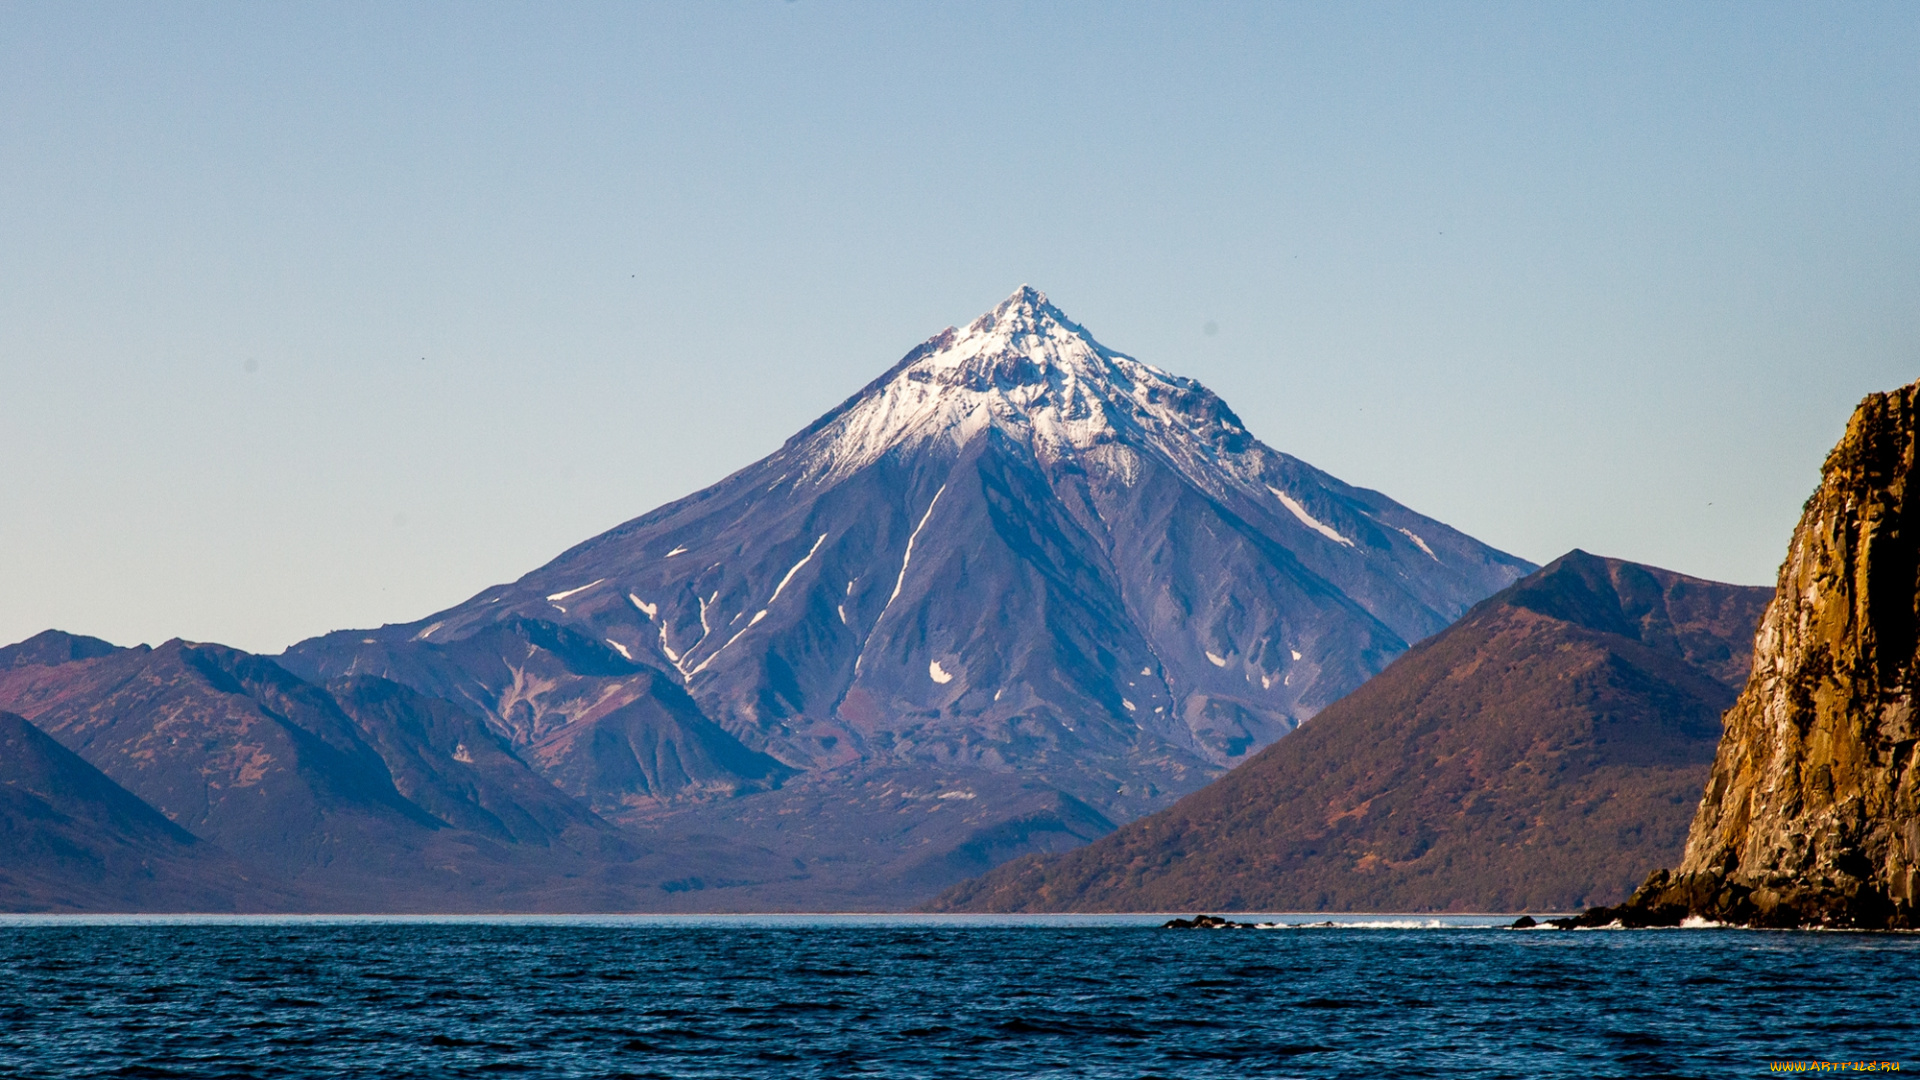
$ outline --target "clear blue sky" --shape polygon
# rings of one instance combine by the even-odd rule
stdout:
[[[1770,584],[1801,502],[1857,398],[1920,375],[1920,4],[855,4],[755,1],[693,4],[4,4],[0,25],[0,641],[56,626],[128,643],[182,636],[269,651],[323,630],[415,618],[531,569],[571,544],[759,458],[925,338],[1033,282],[1110,346],[1209,384],[1270,444],[1538,562],[1576,546],[1722,580]]]

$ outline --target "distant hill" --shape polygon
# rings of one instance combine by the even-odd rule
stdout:
[[[1453,626],[1416,646],[1372,680],[1225,777],[1161,811],[1074,852],[1017,860],[947,891],[931,907],[943,911],[1481,911],[1564,910],[1622,899],[1650,870],[1677,860],[1721,733],[1719,719],[1748,673],[1754,630],[1773,590],[1716,583],[1575,551],[1481,603]]]
[[[253,877],[230,855],[188,833],[19,716],[0,711],[0,911],[220,911],[285,909],[293,903],[291,895]]]
[[[683,907],[678,883],[697,875],[748,882],[794,876],[790,866],[710,838],[679,840],[665,853],[614,827],[534,772],[474,714],[384,679],[353,675],[321,686],[299,679],[271,660],[221,646],[172,641],[157,648],[126,648],[52,631],[0,651],[0,708],[21,714],[0,725],[1,904],[12,909],[406,911],[571,910],[657,910]]]

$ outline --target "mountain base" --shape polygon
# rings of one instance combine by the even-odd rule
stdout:
[[[1912,899],[1891,897],[1869,884],[1843,881],[1823,888],[1802,882],[1748,883],[1709,873],[1675,874],[1663,869],[1654,872],[1625,903],[1612,907],[1594,907],[1576,916],[1546,921],[1562,929],[1620,926],[1627,928],[1672,927],[1693,919],[1725,925],[1775,929],[1818,928],[1829,929],[1920,930],[1920,922]]]

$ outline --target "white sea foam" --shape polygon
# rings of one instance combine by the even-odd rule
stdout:
[[[1332,919],[1312,921],[1284,922],[1275,921],[1256,923],[1257,927],[1265,929],[1356,929],[1379,930],[1440,929],[1485,928],[1480,922],[1466,923],[1460,920],[1448,921],[1426,918],[1377,918],[1364,920],[1342,919]]]

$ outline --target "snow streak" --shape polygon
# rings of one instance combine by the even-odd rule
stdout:
[[[793,566],[779,582],[768,602],[769,607],[775,601],[796,573],[806,565],[824,542],[828,534],[823,532],[815,542],[805,557]]]
[[[583,586],[549,595],[545,598],[550,602],[556,602],[594,587],[604,582],[606,578],[602,578]]]
[[[1409,539],[1431,558],[1435,561],[1439,561],[1437,556],[1425,541],[1420,537],[1404,527],[1396,527],[1397,530]]]
[[[944,482],[931,501],[925,513],[910,535],[905,548],[902,565],[894,588],[882,610],[882,615],[901,591],[911,558],[915,541],[926,524],[945,489]]]
[[[936,492],[919,522],[910,534],[904,551],[902,564],[894,588],[882,610],[871,625],[866,638],[862,643],[861,652],[857,655],[854,669],[856,676],[861,672],[867,642],[893,601],[900,594],[909,565],[915,541],[929,519],[939,499],[943,494],[946,486],[944,482]]]
[[[1313,516],[1297,501],[1280,489],[1268,485],[1268,488],[1300,522],[1330,539],[1348,547],[1355,546],[1353,541]]]

